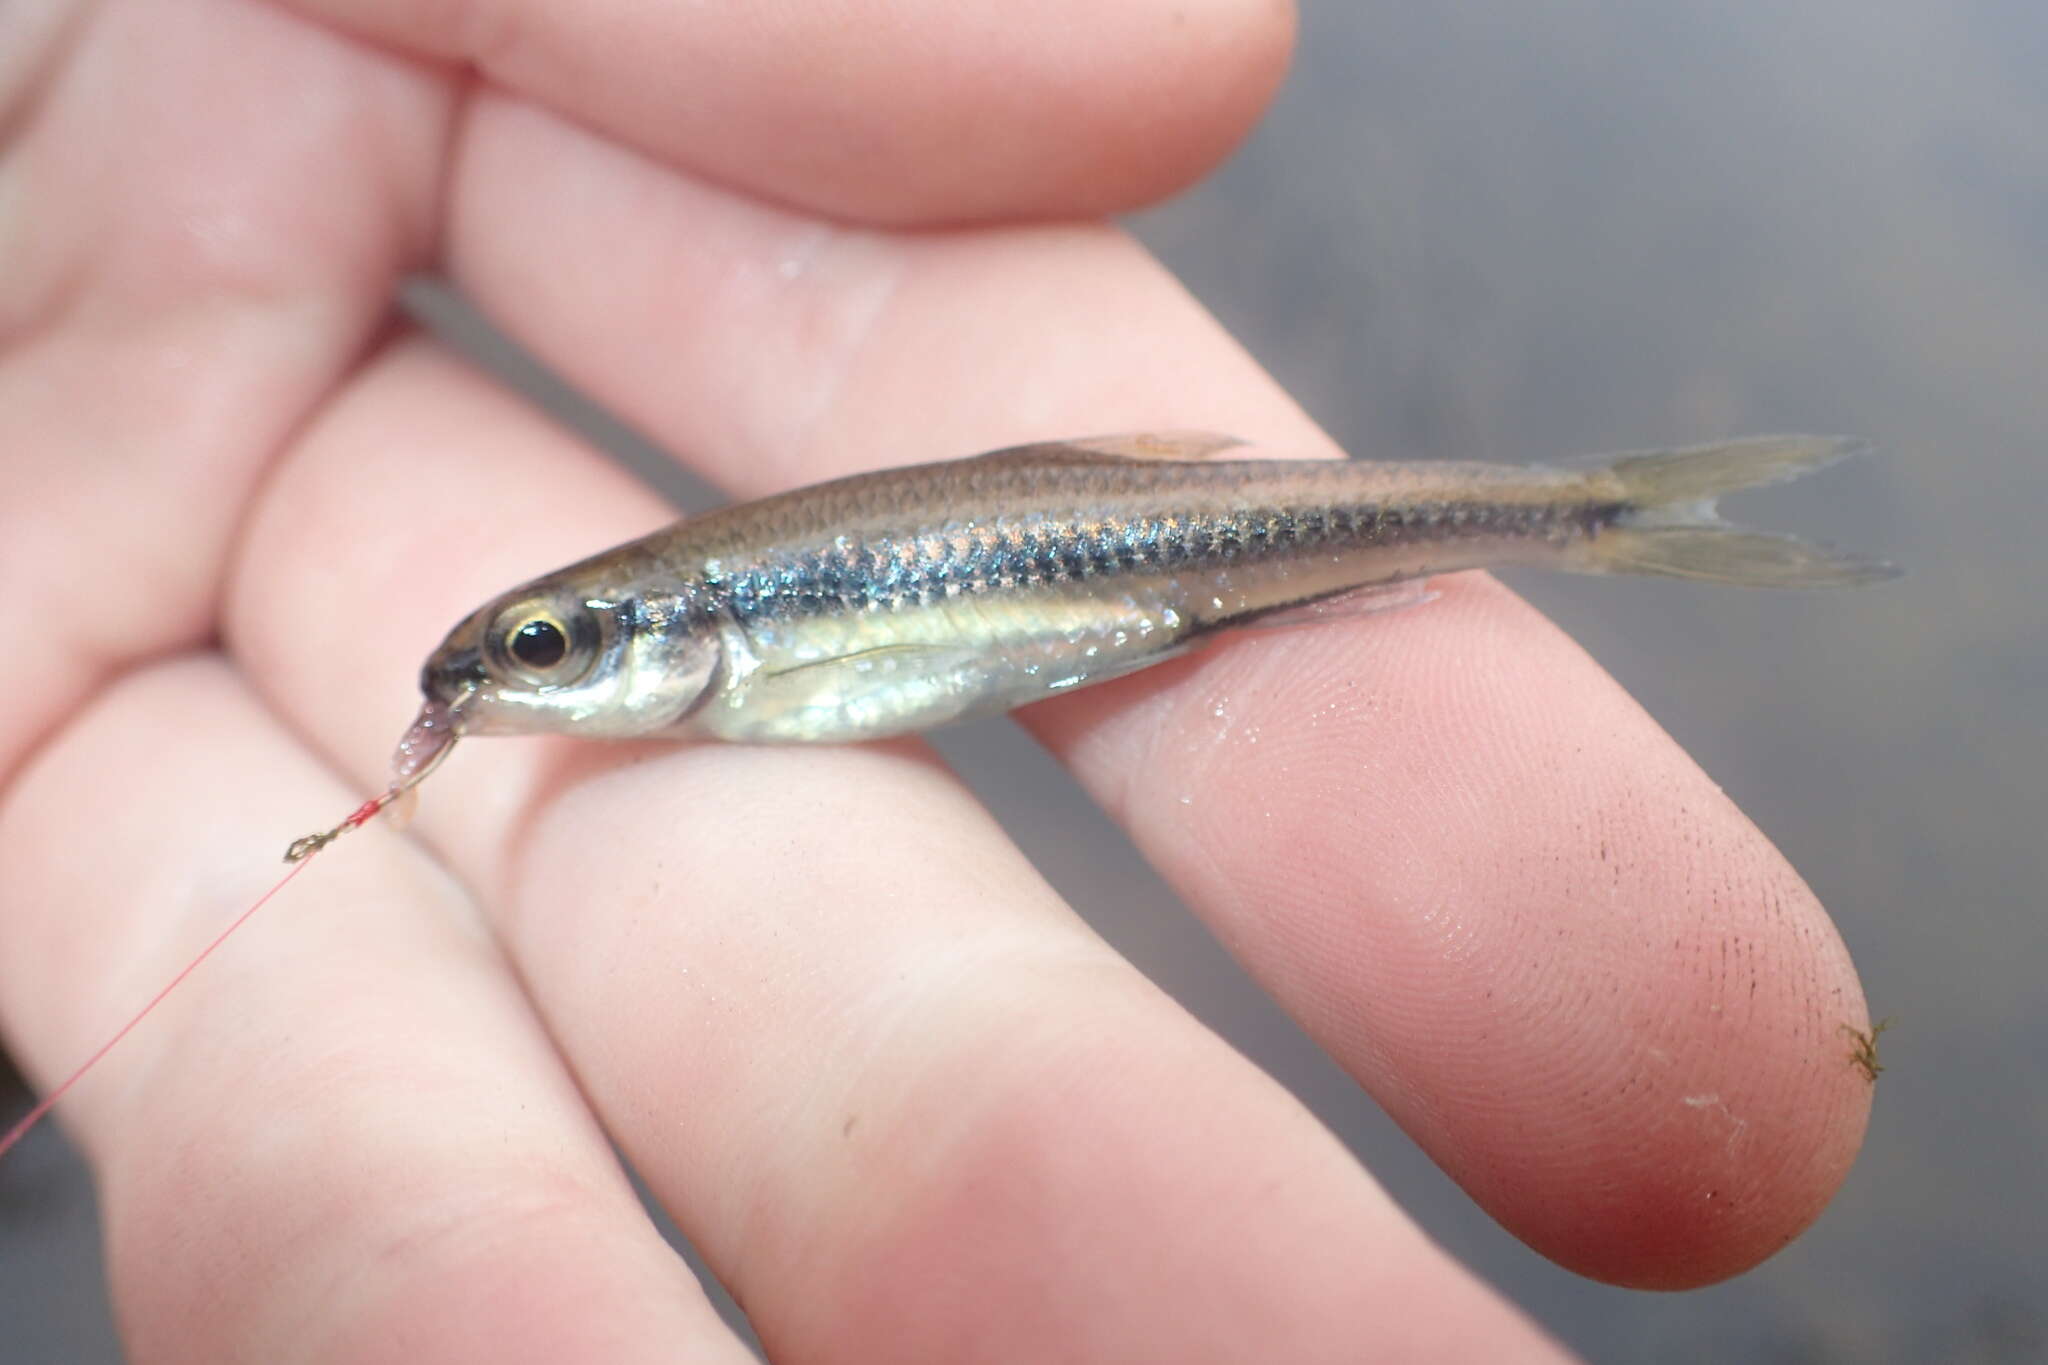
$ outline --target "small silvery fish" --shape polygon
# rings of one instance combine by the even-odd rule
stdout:
[[[451,631],[423,668],[424,709],[401,746],[394,789],[413,786],[460,735],[556,732],[601,737],[676,735],[743,741],[859,742],[1002,710],[1151,666],[1232,627],[1281,625],[1420,599],[1422,576],[1497,564],[1537,564],[1576,572],[1649,574],[1760,586],[1848,586],[1893,576],[1891,565],[1729,525],[1713,511],[1719,494],[1796,477],[1857,451],[1860,442],[1787,436],[1619,456],[1583,468],[1214,459],[1238,442],[1204,434],[1159,434],[1028,445],[965,459],[848,477],[696,517],[535,580],[486,604]]]

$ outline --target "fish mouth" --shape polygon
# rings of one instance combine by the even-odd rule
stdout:
[[[466,708],[488,680],[481,649],[472,645],[438,650],[422,669],[419,684],[429,706],[438,705],[457,713]]]

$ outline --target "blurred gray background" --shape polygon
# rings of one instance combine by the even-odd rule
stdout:
[[[1881,457],[1770,495],[1766,520],[1899,558],[1911,568],[1903,583],[1848,596],[1751,594],[1654,583],[1517,580],[1619,675],[1786,850],[1837,915],[1879,1015],[1896,1015],[1867,1149],[1839,1199],[1810,1233],[1758,1271],[1711,1291],[1648,1296],[1594,1286],[1552,1267],[1490,1224],[1238,973],[1055,767],[1003,724],[954,733],[941,741],[1055,883],[1133,959],[1312,1104],[1442,1242],[1592,1361],[1969,1362],[2048,1360],[2048,1050],[2048,819],[2048,604],[2048,172],[2048,8],[2026,0],[1807,0],[1734,7],[1703,0],[1306,0],[1299,66],[1271,118],[1221,175],[1134,226],[1343,443],[1360,456],[1531,459],[1774,430],[1848,431],[1877,439]],[[104,1305],[89,1184],[55,1129],[45,1129],[0,1171],[0,1362],[116,1361]],[[492,353],[570,420],[630,451],[634,442],[520,361]],[[439,325],[463,325],[453,301],[429,289],[413,305]],[[18,1084],[0,1084],[0,1115],[27,1106]]]

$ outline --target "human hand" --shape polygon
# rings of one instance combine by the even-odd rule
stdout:
[[[1296,454],[1329,444],[1137,247],[1100,227],[848,228],[1087,215],[1164,191],[1221,150],[1276,77],[1285,22],[1270,6],[889,6],[662,13],[622,7],[325,5],[349,39],[289,11],[221,0],[132,0],[73,15],[66,42],[7,41],[11,152],[0,305],[0,578],[19,651],[1,742],[0,864],[9,868],[0,1021],[23,1064],[47,1081],[82,1054],[277,871],[277,850],[380,785],[420,658],[456,616],[505,585],[659,524],[667,514],[619,473],[428,341],[382,335],[396,273],[436,263],[575,380],[737,494],[1044,436],[1163,426],[1229,429]],[[605,1144],[608,1131],[747,1307],[775,1359],[1332,1359],[1540,1356],[1539,1334],[1434,1249],[1314,1120],[1089,935],[921,745],[785,750],[490,740],[468,743],[428,786],[415,830],[355,834],[121,1048],[63,1110],[102,1177],[115,1299],[139,1359],[744,1359],[638,1209]],[[1815,1215],[1854,1156],[1869,1098],[1836,1030],[1864,1019],[1847,956],[1806,889],[1740,814],[1572,644],[1488,579],[1460,576],[1425,610],[1250,638],[1024,715],[1274,996],[1498,1219],[1563,1264],[1625,1284],[1701,1284],[1761,1260]],[[420,63],[422,52],[477,57],[479,85]]]

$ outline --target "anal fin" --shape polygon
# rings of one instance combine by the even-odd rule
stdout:
[[[1359,617],[1421,605],[1436,599],[1441,594],[1429,587],[1426,579],[1417,578],[1388,583],[1373,584],[1342,590],[1330,595],[1279,608],[1239,624],[1240,628],[1258,629],[1287,628]]]

